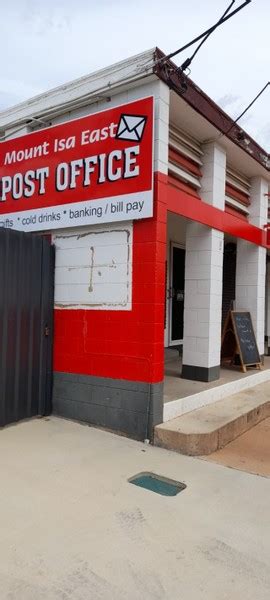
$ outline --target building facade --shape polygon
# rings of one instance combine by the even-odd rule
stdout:
[[[164,347],[176,347],[182,351],[182,366],[179,370],[179,387],[182,378],[205,382],[219,379],[220,372],[221,331],[227,312],[232,307],[251,312],[260,355],[265,354],[265,340],[270,338],[270,297],[267,292],[270,280],[267,264],[268,189],[270,177],[268,154],[189,79],[183,76],[157,48],[39,96],[0,113],[0,126],[2,134],[1,170],[2,196],[0,222],[2,226],[50,235],[56,251],[55,280],[53,411],[57,414],[121,432],[140,439],[151,438],[153,426],[163,421]]]

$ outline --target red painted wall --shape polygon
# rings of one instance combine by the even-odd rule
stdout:
[[[156,173],[155,182],[154,207],[154,218],[134,222],[133,237],[133,287],[131,311],[55,310],[54,357],[54,370],[58,371],[154,383],[162,381],[164,376],[164,321],[165,275],[167,207],[166,201],[167,181],[165,176]]]
[[[154,218],[134,222],[133,239],[133,290],[131,311],[59,310],[55,310],[54,370],[58,371],[153,383],[162,381],[164,377],[164,322],[167,209],[192,220],[195,215],[197,221],[260,245],[266,245],[266,233],[233,215],[219,210],[204,203],[199,199],[172,185],[167,183],[167,177],[161,174],[155,174]]]

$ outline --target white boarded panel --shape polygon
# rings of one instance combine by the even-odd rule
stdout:
[[[72,286],[58,286],[55,292],[55,301],[57,306],[62,305],[66,305],[66,308],[71,308],[75,306],[69,306],[76,304],[76,308],[84,308],[81,299],[85,297],[86,291],[86,285],[74,285]],[[110,306],[119,306],[122,310],[126,305],[127,288],[125,284],[114,283],[110,285]],[[91,292],[91,305],[87,306],[87,308],[91,307],[96,309],[108,306],[104,301],[104,297],[106,293],[106,287],[104,284],[100,284],[95,287],[95,293]],[[122,303],[119,299],[123,298]]]
[[[78,249],[74,248],[60,249],[56,248],[56,268],[61,267],[80,267],[84,266],[89,267],[94,257],[93,266],[103,266],[108,264],[108,244],[110,247],[110,263],[112,264],[127,263],[127,244],[110,245],[108,235],[103,233],[104,237],[104,241],[106,241],[106,245],[101,246],[93,245],[96,240],[91,237],[86,239],[87,246]]]
[[[60,230],[55,234],[53,236],[54,243],[57,249],[62,249],[72,248],[76,249],[83,248],[89,245],[89,235],[94,235],[95,239],[95,246],[100,246],[107,245],[106,240],[99,234],[105,231],[118,232],[118,235],[111,235],[110,244],[113,245],[126,244],[126,231],[131,229],[132,222],[122,223],[89,226],[89,228],[79,228],[64,230]]]
[[[127,263],[123,264],[111,264],[102,268],[99,266],[94,266],[91,272],[92,279],[94,284],[115,283],[115,269],[118,269],[118,283],[126,283],[127,275]],[[57,272],[58,285],[66,285],[66,281],[68,280],[70,285],[90,285],[90,278],[89,265],[84,267],[58,267]]]
[[[132,236],[133,228],[132,223],[120,223],[116,225],[97,226],[86,229],[58,233],[53,236],[53,242],[56,248],[55,291],[55,303],[58,308],[74,308],[123,310],[131,310],[132,272]]]

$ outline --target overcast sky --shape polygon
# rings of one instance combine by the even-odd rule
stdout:
[[[0,109],[3,109],[49,89],[157,45],[167,53],[181,46],[215,22],[228,6],[227,0],[10,0],[1,0],[1,25],[0,48],[1,53],[0,90]],[[270,78],[270,43],[269,38],[270,0],[253,0],[250,4],[213,34],[192,62],[191,78],[235,119]],[[270,85],[264,94],[240,123],[266,150],[270,151]],[[176,58],[177,65],[181,63],[190,53],[186,52]],[[239,6],[244,0],[236,0],[234,8]]]

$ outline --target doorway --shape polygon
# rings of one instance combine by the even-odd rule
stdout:
[[[170,256],[171,258],[170,263],[170,274],[169,303],[170,324],[169,341],[169,346],[174,346],[181,345],[183,342],[184,308],[184,297],[185,275],[185,249],[180,245],[174,242],[171,242]]]
[[[233,308],[235,300],[236,272],[236,264],[237,248],[236,243],[229,241],[228,243],[225,239],[224,247],[223,270],[223,280],[222,303],[222,331],[227,316],[229,311]]]

